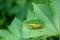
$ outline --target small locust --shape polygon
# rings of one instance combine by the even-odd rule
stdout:
[[[42,28],[42,24],[28,24],[29,26],[35,29],[38,28]]]

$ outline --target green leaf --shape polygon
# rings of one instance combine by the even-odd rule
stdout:
[[[22,35],[21,36],[22,32],[22,26],[23,28],[21,21],[16,18],[15,17],[11,24],[8,28],[10,30],[0,30],[0,37],[2,37],[6,39],[7,40],[17,40],[21,39]]]
[[[17,40],[18,38],[13,34],[12,34],[6,30],[0,30],[0,37],[2,37],[6,39],[7,40]]]
[[[30,38],[30,37],[37,37],[37,36],[52,36],[52,35],[56,35],[57,34],[57,31],[56,28],[54,26],[51,21],[50,21],[48,16],[46,16],[46,14],[40,9],[38,5],[33,3],[33,6],[34,6],[34,12],[30,11],[30,10],[28,10],[27,20],[24,22],[24,24],[23,24],[23,32],[24,32],[24,36],[25,38]],[[33,23],[34,21],[31,21],[31,20],[36,20],[37,19],[39,20],[39,19],[42,20],[44,22],[44,25],[43,28],[40,29],[36,29],[34,30],[34,29],[30,29],[29,26],[27,25],[29,22],[30,21],[30,24],[31,22]],[[28,22],[28,23],[25,22]],[[52,19],[50,18],[50,19]],[[35,22],[37,22],[35,21]],[[39,22],[40,22],[40,21]]]
[[[9,27],[9,31],[13,33],[14,34],[19,38],[21,37],[21,31],[23,26],[22,25],[21,21],[16,18],[14,18],[14,19]]]
[[[51,1],[50,5],[54,12],[54,19],[55,23],[58,33],[60,33],[59,31],[60,27],[60,17],[59,19],[60,15],[60,4],[59,6],[60,2],[59,3],[60,0],[49,0]]]
[[[3,10],[6,14],[7,12],[9,16],[11,14],[15,15],[14,20],[10,23],[12,24],[8,25],[8,30],[5,29],[5,30],[0,29],[0,40],[46,40],[46,37],[58,35],[60,35],[59,29],[60,27],[60,17],[59,19],[60,15],[60,7],[59,3],[60,5],[60,0],[4,0],[6,1],[0,0],[0,10]],[[42,24],[43,25],[42,28],[38,28],[37,30],[37,28],[35,29],[28,25],[29,24]],[[4,25],[3,24],[5,20],[5,18],[4,20],[5,16],[6,16],[8,15],[3,15],[4,19],[3,17],[1,21],[0,19],[0,25]],[[8,21],[8,17],[6,17],[6,21],[7,19]]]
[[[43,10],[40,10],[38,5],[33,4],[34,6],[34,10],[35,8],[34,12],[37,12],[35,13],[36,15],[37,16],[45,22],[49,24],[49,26],[47,26],[51,29],[52,27],[54,31],[56,31],[56,29],[55,29],[53,24],[51,23],[49,19],[42,11]],[[50,25],[51,27],[49,27]],[[38,14],[39,14],[39,15],[38,16]],[[50,17],[50,19],[51,19],[51,18]]]

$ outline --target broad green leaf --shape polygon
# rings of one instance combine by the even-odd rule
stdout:
[[[15,17],[11,24],[8,28],[10,30],[0,30],[0,37],[2,37],[6,39],[7,40],[20,40],[18,39],[22,40],[24,38],[20,38],[23,36],[22,30],[23,26],[22,27],[22,22]]]
[[[0,37],[2,37],[7,40],[18,40],[18,38],[13,34],[12,34],[6,30],[0,30]]]
[[[31,37],[43,36],[47,36],[56,35],[57,34],[57,30],[56,29],[52,23],[49,19],[49,17],[45,15],[47,14],[43,13],[45,12],[41,10],[38,5],[33,3],[34,8],[34,12],[33,12],[29,10],[28,11],[27,20],[24,22],[23,27],[24,37],[28,38]],[[43,28],[39,29],[30,29],[28,25],[27,25],[29,22],[30,20],[30,24],[32,19],[33,20],[37,20],[35,19],[40,20],[38,19],[42,20],[44,23],[44,24]],[[34,21],[32,21],[33,24]],[[37,22],[39,23],[41,21]],[[51,18],[50,17],[50,19],[51,19]],[[37,21],[35,21],[35,22],[36,22]],[[27,22],[28,22],[28,23],[27,24]],[[27,34],[27,35],[26,36],[26,34]]]
[[[53,14],[51,7],[50,9],[50,7],[49,3],[47,4],[37,4],[40,10],[48,17],[49,21],[51,21],[51,22],[55,27],[54,20],[53,22],[54,18],[52,14]]]
[[[59,19],[60,15],[60,7],[59,3],[60,5],[60,0],[4,0],[6,1],[0,0],[0,10],[2,10],[6,12],[10,15],[11,14],[15,15],[14,19],[8,27],[8,30],[4,30],[0,29],[0,37],[3,37],[1,38],[0,39],[1,40],[46,40],[46,37],[50,36],[59,35],[60,34],[59,30],[60,26],[60,17]],[[36,29],[34,29],[30,26],[27,24],[42,24],[43,25],[42,28]],[[4,23],[5,19],[1,19],[3,20],[0,20],[0,25],[2,25]],[[6,17],[4,16],[3,16],[4,18]]]
[[[54,19],[56,27],[56,28],[58,32],[59,33],[60,33],[59,29],[60,31],[60,14],[56,13],[55,15],[54,13],[55,21]]]
[[[54,16],[55,20],[54,18],[55,23],[58,33],[60,33],[59,31],[60,27],[60,17],[59,19],[60,15],[60,4],[59,6],[60,2],[59,3],[60,0],[49,0],[51,1],[50,5],[54,12]]]
[[[22,26],[23,28],[21,21],[16,18],[14,18],[14,19],[9,27],[9,31],[16,35],[19,39],[21,36]]]
[[[36,10],[33,11],[37,13],[35,13],[36,15],[37,16],[45,22],[49,24],[49,26],[48,27],[52,30],[51,28],[53,28],[53,29],[56,33],[56,30],[54,26],[50,21],[47,16],[43,13],[41,9],[39,9],[39,6],[34,4],[32,5],[34,5],[34,9]],[[39,15],[38,16],[38,14],[39,14]],[[52,27],[49,27],[50,26]]]

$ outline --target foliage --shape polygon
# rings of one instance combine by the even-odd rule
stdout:
[[[60,5],[60,0],[0,0],[0,40],[48,40],[45,38],[52,36],[59,36],[60,34],[59,29],[60,25],[59,27],[60,21],[60,17],[59,19],[60,15],[60,7],[59,3]],[[34,29],[27,25],[30,24],[43,24],[42,28],[36,29]]]

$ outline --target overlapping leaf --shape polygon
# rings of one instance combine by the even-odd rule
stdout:
[[[23,30],[25,33],[23,34],[28,34],[30,34],[26,36],[26,35],[24,36],[26,37],[30,36],[28,37],[34,37],[39,36],[46,35],[48,36],[59,32],[57,30],[54,25],[55,24],[52,24],[51,20],[48,20],[52,18],[49,17],[45,15],[47,14],[43,13],[45,12],[41,10],[40,7],[41,6],[37,6],[39,5],[33,3],[34,8],[34,12],[30,11],[29,9],[29,12],[28,17],[26,22],[34,19],[35,21],[37,17],[38,18],[44,21],[45,25],[44,27],[46,27],[41,29],[35,30],[31,29],[31,30],[27,28],[27,27],[25,24]],[[52,21],[53,21],[53,20],[52,19]],[[34,21],[33,20],[33,22],[34,22]],[[43,32],[40,32],[41,31]],[[42,35],[40,35],[40,34],[41,34]],[[25,27],[25,26],[26,26],[26,27]]]
[[[27,2],[27,0],[21,0],[22,1],[18,0],[19,2],[17,2],[19,6],[20,5],[21,6],[21,10],[17,8],[17,10],[16,13],[20,13],[16,15],[16,17],[14,18],[14,20],[12,21],[11,25],[8,27],[8,30],[0,30],[0,35],[3,38],[7,40],[31,40],[26,38],[33,38],[33,40],[37,39],[37,37],[41,37],[42,36],[44,37],[44,36],[53,36],[53,35],[59,34],[60,32],[59,32],[59,23],[60,23],[60,18],[59,17],[60,16],[60,6],[58,5],[60,0],[51,0],[49,1],[49,0],[47,0],[45,1],[45,0],[37,0],[37,1],[35,0],[31,2],[31,4],[27,5],[28,2]],[[43,24],[42,28],[39,28],[39,29],[33,29],[33,28],[30,28],[30,26],[27,25],[33,23]],[[7,0],[7,4],[8,6],[7,7],[8,7],[7,10],[10,10],[13,0],[11,0],[11,2],[8,2],[8,0]],[[15,13],[15,12],[14,12],[15,10],[13,12],[13,9],[16,9],[14,7],[12,8],[11,13]],[[31,5],[33,8],[30,7],[30,5]],[[27,10],[27,7],[28,7],[28,10]],[[39,3],[37,3],[39,1]],[[19,10],[21,11],[19,12]],[[53,13],[53,15],[51,15]],[[26,15],[28,16],[26,17]],[[24,20],[24,21],[21,21]],[[20,4],[19,3],[20,2]],[[33,2],[35,2],[33,3]],[[25,20],[25,19],[27,19]],[[27,2],[27,3],[26,3]],[[25,3],[26,3],[26,4]]]
[[[21,23],[16,17],[12,22],[12,24],[8,27],[9,31],[7,30],[0,30],[0,37],[2,37],[6,39],[7,40],[19,40],[21,37],[21,30],[22,28]]]

